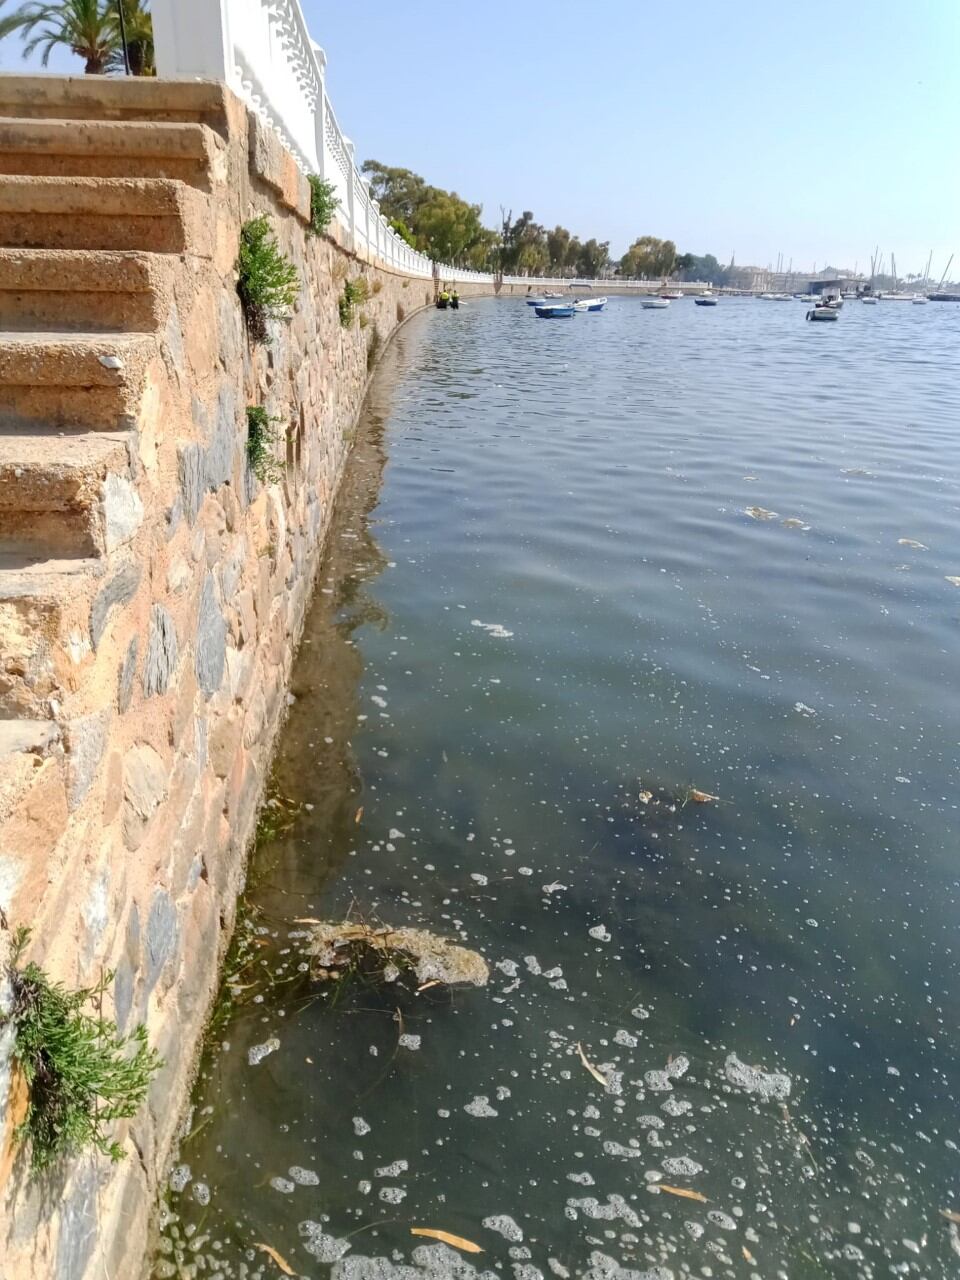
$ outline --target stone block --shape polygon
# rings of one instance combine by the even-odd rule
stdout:
[[[198,687],[194,667],[185,664],[181,671],[178,683],[171,727],[172,744],[179,747],[185,735],[193,726],[196,697]]]
[[[178,446],[178,471],[182,509],[191,526],[195,521],[203,501],[205,490],[205,464],[203,448],[198,443]]]
[[[94,780],[105,749],[112,712],[110,708],[73,720],[67,725],[64,736],[66,751],[67,785],[67,803],[71,811],[77,808],[86,796]]]
[[[144,507],[135,486],[129,479],[111,472],[102,483],[100,493],[104,524],[104,535],[106,550],[110,552],[127,542],[134,536],[142,523],[144,515]]]
[[[84,1275],[96,1244],[98,1224],[98,1179],[95,1161],[90,1157],[75,1164],[73,1176],[59,1202],[58,1215],[60,1224],[55,1257],[54,1280],[76,1280]]]
[[[204,466],[205,486],[214,490],[231,480],[239,436],[236,408],[236,395],[232,385],[224,381],[218,399],[216,420],[213,436],[206,451]]]
[[[90,630],[93,649],[97,649],[112,610],[130,602],[136,593],[142,576],[140,567],[131,561],[118,570],[97,593],[91,606],[90,619]]]
[[[122,827],[124,842],[127,848],[132,851],[137,849],[143,841],[149,823],[166,794],[168,771],[160,755],[148,743],[140,742],[126,753],[124,760]]]
[[[149,638],[143,676],[144,697],[166,693],[175,671],[178,659],[178,645],[176,629],[172,616],[163,605],[156,603],[152,606]]]
[[[133,687],[139,648],[139,640],[138,636],[132,636],[118,674],[118,708],[121,713],[126,712],[132,699]]]
[[[162,972],[176,952],[179,936],[179,924],[177,910],[166,889],[157,888],[154,893],[144,933],[145,967],[144,981],[146,995],[153,991]]]
[[[112,750],[106,764],[103,798],[102,821],[104,828],[108,827],[115,819],[119,811],[123,793],[123,756],[121,750]]]
[[[114,983],[114,997],[115,1015],[118,1027],[122,1031],[125,1027],[132,1008],[136,979],[141,967],[141,933],[139,911],[136,903],[132,903],[125,930],[123,951],[116,964]]]
[[[218,718],[213,724],[209,737],[209,760],[216,776],[220,778],[226,778],[231,771],[238,752],[240,748],[243,731],[243,716],[239,707],[233,706],[227,714]]]
[[[213,575],[208,572],[205,577],[200,599],[195,646],[195,660],[197,679],[200,687],[209,698],[222,684],[225,663],[227,626],[217,600]]]

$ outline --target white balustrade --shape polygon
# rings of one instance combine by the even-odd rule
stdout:
[[[432,278],[435,264],[396,235],[370,194],[368,184],[357,169],[353,145],[340,128],[326,92],[324,51],[312,41],[298,0],[152,0],[156,66],[161,77],[217,79],[223,81],[278,132],[304,172],[329,180],[339,201],[336,217],[347,233],[351,249],[361,257],[417,277]],[[660,281],[610,279],[591,281],[505,276],[504,282],[539,288],[567,288],[572,283],[643,290],[660,288]],[[439,272],[441,279],[493,283],[493,275],[441,264]],[[703,284],[686,284],[686,290],[710,288]]]

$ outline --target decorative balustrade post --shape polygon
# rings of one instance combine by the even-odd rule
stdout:
[[[320,86],[315,109],[316,129],[316,148],[318,167],[318,175],[321,180],[327,180],[327,169],[325,143],[327,104],[327,99],[325,83],[325,70],[326,60],[324,50],[314,43],[314,50],[320,71]]]
[[[348,158],[347,191],[348,198],[347,207],[348,228],[350,239],[350,248],[356,253],[356,224],[355,191],[356,182],[355,147],[351,140],[344,136],[343,143]]]
[[[198,77],[216,79],[231,84],[233,80],[233,57],[229,26],[229,0],[154,0],[152,15],[157,73],[162,77]]]

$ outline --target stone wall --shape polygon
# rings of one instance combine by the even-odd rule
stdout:
[[[37,413],[55,413],[69,448],[107,412],[115,434],[97,436],[96,500],[85,507],[95,551],[67,576],[51,559],[0,599],[4,713],[0,741],[0,902],[10,927],[31,925],[30,957],[71,987],[94,982],[104,970],[115,970],[106,1009],[125,1030],[142,1020],[165,1063],[140,1114],[117,1132],[127,1154],[119,1165],[85,1155],[38,1184],[11,1136],[25,1099],[11,1064],[9,1032],[0,1033],[0,1278],[132,1277],[140,1273],[148,1224],[180,1121],[244,873],[244,864],[314,573],[371,367],[400,322],[433,301],[433,284],[356,261],[335,239],[308,234],[309,189],[277,138],[220,87],[216,106],[191,114],[189,95],[172,96],[150,119],[203,120],[206,151],[200,180],[168,182],[170,206],[158,213],[156,249],[142,253],[143,286],[134,296],[150,323],[95,346],[101,373],[36,395]],[[241,223],[264,211],[301,277],[300,298],[288,323],[273,322],[270,346],[251,346],[244,329],[234,269]],[[250,473],[245,454],[247,405],[261,405],[281,419],[283,480],[264,486]],[[78,235],[112,210],[119,245],[142,212],[125,210],[115,185],[64,234]],[[370,298],[348,329],[341,326],[337,304],[344,281],[361,274]],[[140,87],[104,86],[100,116],[123,121]],[[71,82],[48,82],[46,115],[74,115]],[[134,168],[129,200],[143,200],[142,171]],[[30,474],[47,482],[57,467],[53,457]],[[72,252],[103,252],[93,229],[90,248],[66,246]],[[116,294],[108,305],[126,316]]]

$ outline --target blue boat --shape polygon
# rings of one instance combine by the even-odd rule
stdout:
[[[574,305],[576,311],[593,312],[599,312],[603,310],[608,300],[605,296],[600,298],[584,299],[577,300]]]
[[[537,305],[535,309],[537,316],[541,318],[571,318],[575,313],[575,307],[571,304],[555,304],[553,305]]]
[[[525,299],[527,306],[541,306],[545,304],[547,300],[541,297],[533,298],[535,297],[529,297]]]

